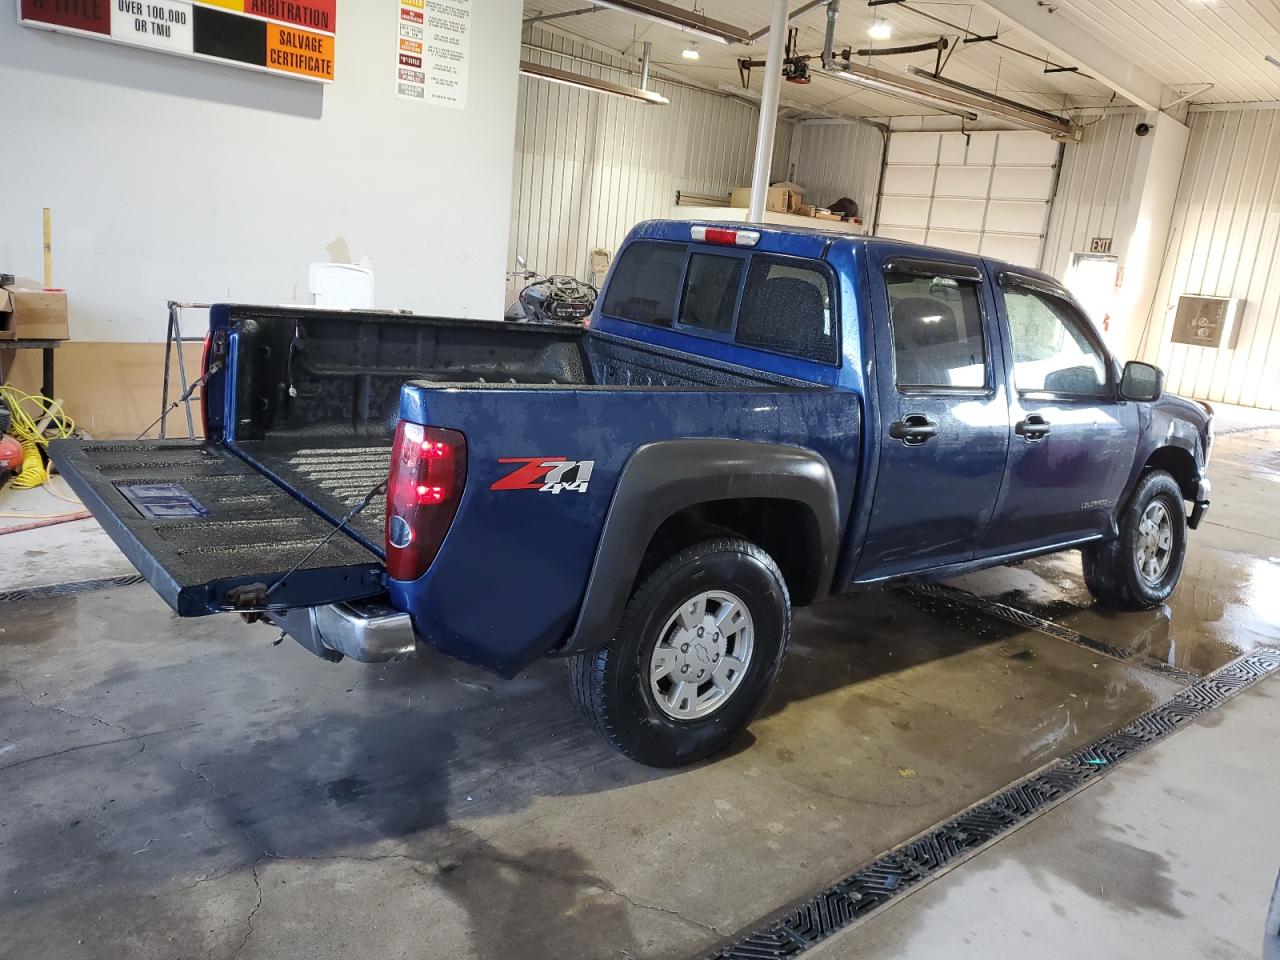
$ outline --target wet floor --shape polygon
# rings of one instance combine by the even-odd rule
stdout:
[[[779,686],[761,718],[725,757],[692,769],[665,773],[640,768],[603,747],[569,709],[563,665],[547,661],[509,683],[435,656],[399,666],[328,665],[291,644],[271,647],[274,632],[226,618],[179,621],[143,586],[5,606],[0,664],[0,957],[285,957],[630,958],[691,956],[791,899],[806,894],[1037,767],[1124,724],[1178,690],[1185,680],[985,613],[973,604],[902,590],[861,596],[800,612]],[[955,585],[1120,647],[1193,671],[1208,671],[1251,645],[1280,642],[1275,612],[1277,496],[1247,491],[1265,515],[1248,528],[1228,509],[1195,535],[1185,583],[1166,611],[1109,616],[1091,608],[1073,555],[966,578]],[[1249,435],[1235,446],[1221,440],[1215,480],[1273,491],[1274,458]]]

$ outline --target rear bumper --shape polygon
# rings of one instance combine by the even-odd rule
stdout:
[[[417,639],[409,615],[390,606],[383,600],[373,599],[294,609],[281,614],[270,614],[269,619],[311,652],[334,662],[347,656],[360,662],[377,663],[404,659],[416,655]]]

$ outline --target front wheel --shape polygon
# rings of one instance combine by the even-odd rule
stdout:
[[[1088,546],[1082,551],[1085,581],[1091,593],[1101,603],[1122,609],[1136,610],[1149,609],[1162,603],[1171,595],[1179,580],[1185,558],[1188,530],[1181,489],[1172,476],[1165,471],[1153,470],[1143,476],[1119,519],[1120,537],[1115,541]]]
[[[627,756],[648,766],[669,767],[695,762],[720,750],[757,715],[780,670],[790,626],[790,601],[786,585],[773,559],[756,545],[736,537],[703,541],[682,550],[663,563],[633,591],[611,644],[574,656],[569,663],[571,698],[606,741]]]

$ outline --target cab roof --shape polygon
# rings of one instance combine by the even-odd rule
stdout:
[[[750,230],[760,233],[760,240],[754,247],[757,251],[823,259],[832,245],[839,244],[860,248],[871,242],[898,247],[903,255],[925,259],[955,256],[957,251],[887,238],[852,234],[820,227],[783,226],[775,224],[749,224],[737,221],[719,220],[645,220],[633,228],[629,239],[643,239],[692,242],[691,230],[694,226],[717,228],[730,231]],[[1041,270],[985,256],[985,261],[996,275],[1006,271],[1037,279],[1057,287],[1061,282]]]

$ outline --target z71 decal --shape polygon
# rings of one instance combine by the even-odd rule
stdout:
[[[526,458],[501,458],[498,462],[504,464],[522,464],[491,485],[490,489],[495,491],[526,490],[557,494],[565,490],[581,493],[586,492],[594,465],[593,460],[571,460],[561,457],[543,457]]]

